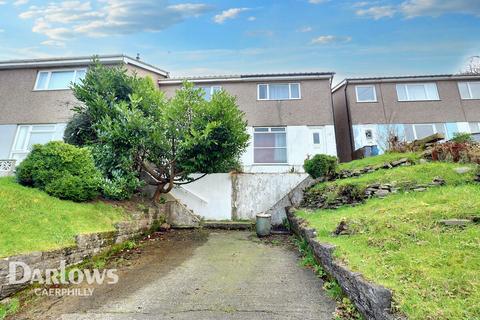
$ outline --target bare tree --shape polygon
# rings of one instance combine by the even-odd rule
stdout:
[[[480,56],[476,55],[478,56],[470,56],[466,65],[465,69],[461,71],[461,74],[468,75],[480,75]]]

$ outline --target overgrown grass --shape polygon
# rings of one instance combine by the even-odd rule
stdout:
[[[51,250],[73,245],[75,235],[94,232],[113,231],[115,222],[125,219],[126,215],[123,210],[100,202],[92,203],[77,203],[61,200],[50,196],[43,192],[36,189],[24,187],[16,183],[13,178],[0,178],[0,257],[8,256],[36,251]]]
[[[20,304],[18,299],[14,298],[12,299],[11,299],[6,303],[0,303],[0,320],[2,320],[6,317],[14,314],[19,310]]]
[[[466,218],[472,216],[480,216],[480,186],[471,184],[433,188],[421,193],[401,193],[382,199],[370,199],[363,205],[355,207],[346,207],[336,210],[320,210],[313,213],[305,211],[298,212],[299,216],[305,218],[317,231],[319,240],[337,245],[335,253],[338,258],[344,260],[352,270],[360,272],[368,279],[392,289],[397,308],[411,319],[480,319],[480,225],[472,224],[464,228],[449,228],[440,226],[437,220],[452,218]],[[356,232],[352,235],[335,237],[330,235],[343,218]],[[447,173],[442,169],[449,168],[440,163],[438,174],[448,179]],[[398,168],[391,171],[406,170],[406,168]]]
[[[352,170],[361,169],[368,166],[372,166],[381,165],[385,163],[395,161],[404,158],[406,158],[412,161],[416,161],[420,159],[420,155],[416,153],[386,153],[381,155],[373,157],[369,157],[349,162],[339,164],[338,170]]]
[[[366,187],[374,183],[391,183],[401,187],[420,184],[428,184],[436,177],[441,177],[445,180],[447,185],[456,185],[463,184],[468,181],[472,181],[475,171],[475,166],[470,164],[461,164],[441,162],[427,162],[429,163],[419,164],[411,166],[403,166],[392,169],[381,169],[371,173],[355,177],[328,182],[320,183],[313,187],[313,189],[322,189],[327,185],[339,185],[337,186],[354,185],[360,187]],[[473,169],[470,172],[459,174],[454,169],[459,167],[469,167]]]

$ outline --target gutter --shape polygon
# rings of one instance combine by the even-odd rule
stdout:
[[[328,80],[332,79],[332,75],[308,75],[306,76],[280,76],[250,77],[246,78],[238,77],[232,77],[226,78],[224,77],[220,78],[198,79],[193,78],[173,79],[158,80],[159,85],[168,85],[181,84],[184,80],[196,83],[202,83],[223,82],[221,83],[230,82],[259,82],[264,81],[301,80]]]

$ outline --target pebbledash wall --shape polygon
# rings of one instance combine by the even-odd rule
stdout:
[[[242,157],[243,173],[273,173],[304,172],[303,165],[305,159],[316,154],[325,154],[336,155],[336,145],[331,88],[333,73],[321,73],[260,74],[178,79],[172,78],[159,80],[160,90],[164,91],[167,97],[174,97],[176,90],[181,88],[183,80],[190,81],[210,95],[215,90],[223,89],[236,98],[239,108],[244,114],[250,139],[250,143]],[[260,86],[268,86],[268,92],[275,91],[269,87],[276,86],[289,86],[289,97],[260,97]],[[286,159],[282,157],[276,158],[270,163],[263,163],[262,152],[269,148],[284,151],[286,155]],[[271,140],[267,141],[261,137],[266,133],[259,130],[267,130],[271,136],[276,135],[275,141]],[[297,86],[298,96],[290,96],[292,85]]]

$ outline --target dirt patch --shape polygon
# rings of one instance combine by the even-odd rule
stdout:
[[[40,297],[34,295],[33,290],[25,292],[22,296],[26,297],[25,304],[22,312],[7,319],[56,319],[62,314],[74,311],[82,312],[99,307],[111,299],[116,299],[141,288],[163,274],[170,272],[187,259],[197,247],[201,246],[208,239],[208,232],[200,230],[176,230],[162,233],[158,232],[153,234],[149,237],[142,240],[137,248],[123,251],[115,255],[108,263],[105,268],[116,268],[120,281],[114,285],[95,285],[69,286],[69,288],[77,288],[82,289],[87,288],[94,289],[93,295],[88,297],[77,297],[73,296],[55,297],[48,296]]]

